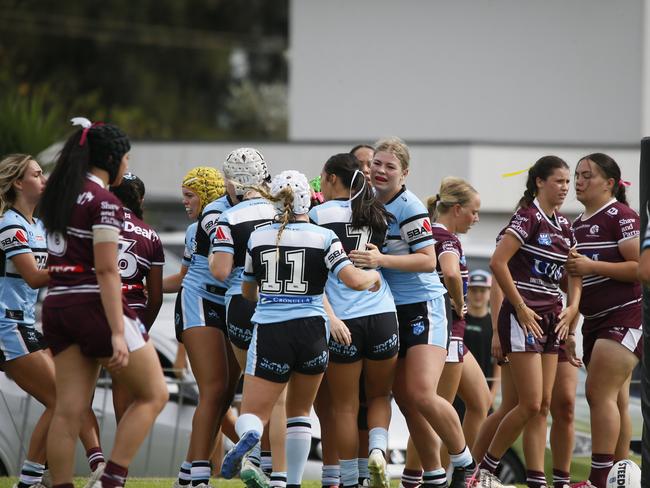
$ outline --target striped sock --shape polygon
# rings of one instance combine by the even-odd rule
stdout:
[[[86,455],[91,472],[95,471],[100,463],[104,463],[105,459],[100,447],[94,447],[87,450]]]
[[[247,457],[256,467],[260,467],[261,463],[261,446],[260,442],[258,442],[249,453]]]
[[[364,480],[369,479],[370,476],[368,466],[368,458],[366,457],[364,458],[358,458],[357,460],[358,464],[359,478],[359,484],[361,485],[363,481]]]
[[[493,474],[495,473],[501,459],[493,456],[487,451],[484,457],[480,464],[479,468],[484,469],[488,471]]]
[[[103,488],[118,488],[124,487],[128,474],[128,468],[119,465],[109,460],[106,464],[104,472],[100,480]]]
[[[209,460],[196,460],[192,461],[191,470],[191,481],[193,488],[201,484],[208,484],[210,479],[211,471],[211,466]]]
[[[191,469],[192,463],[186,460],[182,464],[179,471],[178,477],[178,481],[179,485],[183,486],[187,486],[191,484]]]
[[[445,469],[440,468],[435,470],[429,471],[424,471],[422,479],[422,487],[431,488],[447,488],[447,478]]]
[[[570,473],[568,472],[553,468],[553,482],[554,488],[564,488],[564,485],[570,485]]]
[[[33,461],[25,460],[22,466],[21,472],[19,477],[18,488],[26,488],[42,481],[43,473],[45,469],[44,465]]]
[[[272,472],[270,476],[270,481],[269,486],[273,488],[286,488],[287,484],[287,472]]]
[[[287,464],[287,486],[292,485],[300,485],[311,446],[311,422],[309,417],[300,417],[287,418],[286,445],[285,443]]]
[[[261,451],[261,464],[260,466],[263,472],[269,476],[271,475],[272,471],[272,455],[271,451],[263,451],[265,450]]]
[[[353,459],[345,460],[339,460],[340,466],[340,481],[344,488],[357,486],[359,477],[357,458]]]
[[[589,481],[596,487],[601,487],[606,486],[607,476],[613,464],[614,456],[610,454],[592,453],[591,464],[591,469],[589,477]]]
[[[338,464],[336,465],[322,465],[322,471],[321,482],[323,487],[338,487],[340,480],[340,468]]]
[[[547,486],[546,480],[544,472],[532,470],[527,470],[526,473],[527,478],[526,481],[528,488],[542,488]]]
[[[406,488],[418,488],[421,484],[423,480],[423,471],[404,468],[401,478],[401,484]]]

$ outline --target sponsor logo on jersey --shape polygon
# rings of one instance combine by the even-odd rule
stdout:
[[[84,205],[90,202],[94,199],[94,195],[90,192],[84,192],[79,195],[77,199],[77,204],[80,205]]]
[[[559,224],[564,224],[568,225],[569,223],[569,222],[565,217],[561,216],[557,216],[557,220]]]
[[[139,226],[130,221],[125,221],[123,227],[124,231],[127,232],[142,236],[147,239],[152,240],[157,236],[154,231],[150,229],[146,229]]]
[[[614,207],[612,207],[606,211],[606,213],[612,216],[616,216],[618,213],[618,209]]]
[[[432,230],[431,225],[428,218],[424,218],[419,220],[415,220],[407,223],[404,227],[406,232],[407,241],[412,241],[427,236],[431,236]]]
[[[549,278],[555,282],[559,281],[562,275],[564,270],[564,266],[556,263],[549,262],[535,258],[534,257],[533,273],[539,276],[545,276]]]
[[[552,244],[551,236],[549,234],[545,233],[540,233],[537,240],[540,245],[547,246],[551,246]]]
[[[301,303],[311,303],[313,300],[313,298],[309,296],[286,296],[276,295],[278,296],[264,294],[260,294],[260,303],[298,304]]]
[[[589,233],[592,235],[597,235],[599,231],[599,226],[597,225],[592,225],[589,230]]]
[[[222,227],[217,227],[215,238],[216,241],[226,241],[228,240],[226,236],[224,231],[223,231]]]
[[[6,310],[5,318],[21,322],[24,320],[24,312],[21,310]]]

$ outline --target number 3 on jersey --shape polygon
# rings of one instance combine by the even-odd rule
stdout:
[[[136,255],[131,251],[137,241],[130,239],[125,239],[121,238],[119,241],[118,256],[118,266],[122,279],[129,279],[134,277],[138,270]]]
[[[308,289],[308,284],[304,279],[305,250],[285,251],[274,249],[270,249],[260,253],[260,258],[265,268],[265,277],[261,282],[260,291],[264,293],[269,293],[280,294],[284,293],[291,294],[305,294]],[[290,280],[279,280],[280,269],[280,265],[283,269],[290,268]]]

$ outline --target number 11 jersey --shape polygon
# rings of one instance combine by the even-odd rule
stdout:
[[[274,323],[314,316],[325,316],[323,304],[323,294],[329,271],[336,276],[346,265],[352,265],[339,240],[331,230],[306,222],[292,222],[283,229],[279,243],[275,243],[281,224],[277,223],[255,230],[248,241],[247,252],[243,277],[243,281],[257,281],[259,288],[259,298],[255,313],[250,321],[257,323]]]

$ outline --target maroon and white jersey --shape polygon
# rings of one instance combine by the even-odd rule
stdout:
[[[465,257],[460,240],[455,234],[450,232],[445,226],[439,223],[432,223],[432,234],[435,241],[435,248],[437,259],[437,263],[436,270],[441,281],[444,285],[443,273],[440,264],[440,258],[443,254],[448,253],[454,254],[458,257],[461,276],[462,280],[463,296],[466,297],[468,286],[469,274]],[[453,322],[451,332],[451,339],[463,339],[465,327],[465,321],[459,318],[454,309],[452,310]]]
[[[118,264],[122,281],[122,290],[130,307],[134,309],[142,309],[146,308],[147,299],[144,290],[144,282],[152,266],[164,266],[164,253],[162,243],[156,232],[128,209],[123,207],[124,222],[119,244],[119,257]]]
[[[562,300],[559,285],[569,251],[576,243],[569,221],[562,215],[556,212],[549,218],[541,209],[536,198],[529,208],[519,208],[503,231],[515,236],[522,244],[520,248],[510,260],[508,266],[516,288],[528,306],[538,313],[552,312],[562,305]]]
[[[58,233],[48,233],[47,239],[48,249],[48,267],[51,275],[47,300],[49,306],[60,307],[97,300],[99,296],[99,287],[94,270],[93,229],[115,229],[121,231],[124,219],[122,204],[117,197],[103,187],[102,181],[89,173],[73,208],[65,235]]]
[[[619,244],[629,239],[640,238],[640,221],[639,216],[633,209],[613,199],[586,220],[582,214],[572,223],[579,253],[594,260],[618,263],[626,261],[619,251]],[[637,305],[641,300],[641,287],[639,283],[621,282],[608,277],[597,275],[585,275],[583,279],[583,288],[580,303],[580,311],[586,319],[598,318],[618,309]]]

